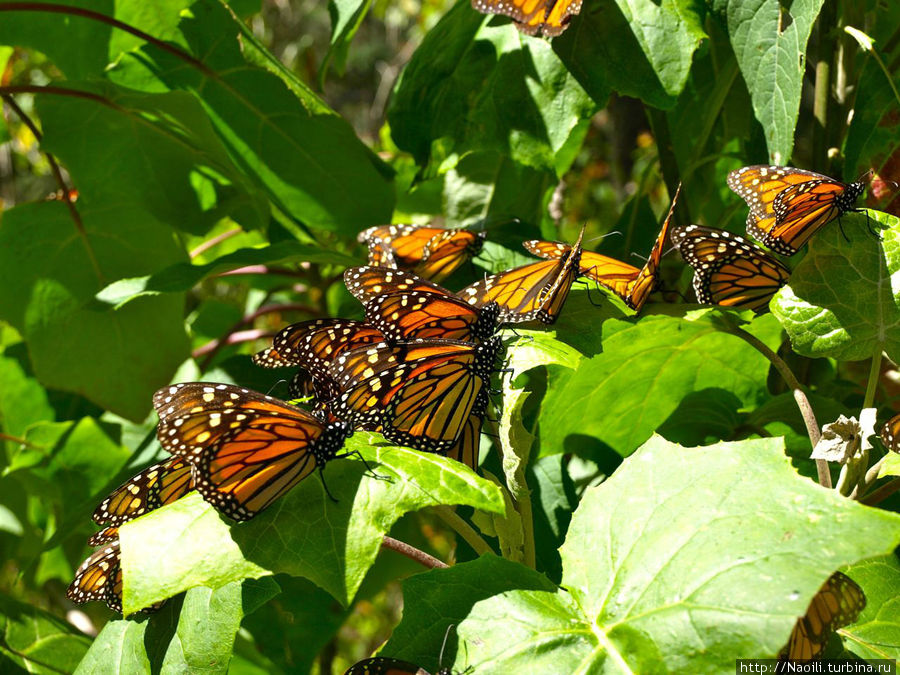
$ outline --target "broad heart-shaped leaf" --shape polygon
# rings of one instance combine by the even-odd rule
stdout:
[[[91,643],[90,639],[73,628],[69,623],[38,608],[21,603],[5,595],[0,595],[0,672],[27,672],[42,675],[71,672],[83,657]]]
[[[118,280],[100,291],[96,296],[97,300],[113,305],[117,309],[126,303],[139,297],[187,291],[205,278],[251,265],[276,265],[294,262],[306,262],[329,263],[347,266],[359,265],[360,261],[335,251],[324,250],[320,247],[292,241],[283,241],[260,248],[243,248],[223,256],[203,265],[196,265],[183,262],[177,263],[148,276]]]
[[[844,571],[861,586],[866,596],[866,606],[856,622],[840,631],[846,649],[863,658],[870,659],[900,659],[900,562],[895,554],[890,554],[883,557],[863,561],[852,565]]]
[[[869,210],[862,214],[846,214],[840,223],[827,224],[813,239],[803,260],[793,271],[788,285],[779,291],[770,304],[772,312],[783,325],[796,352],[808,357],[829,357],[841,360],[862,360],[883,349],[894,361],[900,357],[900,284],[900,220],[885,213]],[[870,225],[883,237],[880,242],[869,230]]]
[[[422,166],[433,160],[438,165],[451,153],[463,154],[472,150],[497,152],[522,165],[564,173],[570,165],[587,129],[588,123],[597,106],[562,63],[548,41],[524,36],[509,23],[498,25],[474,11],[468,1],[457,3],[426,36],[401,75],[388,114],[393,139],[399,147],[411,153]]]
[[[50,202],[23,205],[3,213],[0,231],[0,316],[15,327],[27,343],[35,375],[44,386],[77,393],[119,415],[138,422],[146,416],[152,392],[169,382],[172,374],[188,355],[189,346],[183,325],[183,295],[142,298],[115,312],[95,304],[92,296],[111,280],[151,272],[182,257],[168,228],[141,209],[111,209],[87,196],[76,203],[85,228],[81,232],[62,203]]]
[[[149,615],[138,615],[129,620],[113,620],[108,622],[92,644],[75,673],[86,675],[98,672],[122,674],[160,672],[223,673],[227,670],[236,634],[242,619],[280,591],[277,583],[269,578],[230,583],[215,590],[202,587],[190,589],[183,599],[171,600],[159,612]]]
[[[537,672],[732,672],[735,658],[774,657],[826,578],[840,566],[888,553],[900,542],[900,516],[863,506],[794,474],[778,439],[764,439],[686,449],[655,437],[630,458],[604,483],[585,492],[562,548],[564,592],[511,591],[477,603],[458,629],[460,639],[465,641],[470,664],[478,673],[507,673],[530,667]]]
[[[214,588],[236,580],[282,572],[311,579],[345,605],[351,601],[380,548],[383,536],[403,513],[438,504],[461,504],[494,513],[503,513],[505,508],[499,488],[459,463],[441,456],[397,447],[372,447],[372,436],[360,432],[348,441],[344,451],[359,451],[379,478],[369,475],[362,461],[336,460],[326,466],[323,477],[337,502],[330,501],[320,481],[311,476],[250,522],[232,525],[195,494],[122,527],[121,538],[124,581],[123,602],[126,613],[200,584]]]
[[[581,13],[562,36],[553,40],[553,48],[571,73],[599,105],[603,105],[611,90],[640,99],[657,108],[670,108],[684,87],[690,69],[693,53],[706,35],[702,26],[705,12],[702,3],[691,0],[617,0],[613,2],[585,2]]]
[[[410,577],[403,582],[404,608],[402,621],[394,630],[390,639],[380,651],[380,655],[411,661],[436,674],[439,667],[451,665],[460,673],[466,666],[466,654],[470,646],[458,641],[452,626],[458,626],[477,602],[515,590],[554,592],[555,586],[546,577],[526,567],[486,553],[476,560],[455,565],[447,569],[437,569]],[[527,670],[522,672],[564,672],[559,670]],[[447,642],[442,661],[440,651],[446,635]]]
[[[805,63],[806,48],[812,27],[823,4],[823,0],[797,0],[788,4],[775,0],[715,0],[715,6],[725,11],[730,39],[742,74],[749,90],[756,118],[762,125],[765,133],[770,159],[774,164],[785,164],[790,160],[794,142],[794,133],[798,115]]]
[[[622,456],[627,456],[645,441],[670,416],[686,395],[708,389],[724,390],[735,395],[744,406],[758,405],[766,395],[766,376],[770,365],[766,358],[743,340],[720,330],[718,310],[711,310],[688,319],[663,315],[646,315],[635,321],[608,320],[602,323],[602,353],[582,359],[573,372],[568,368],[550,367],[548,388],[540,416],[541,456],[578,449],[579,436],[591,436],[605,443]],[[770,318],[760,317],[748,328],[765,342],[777,343],[781,328]]]

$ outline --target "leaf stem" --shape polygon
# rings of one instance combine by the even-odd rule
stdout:
[[[433,556],[404,542],[385,535],[381,544],[382,549],[391,550],[407,557],[429,569],[442,568],[449,568],[447,564]]]
[[[496,554],[487,542],[464,520],[450,507],[445,505],[439,505],[434,507],[436,514],[464,540],[468,543],[471,548],[479,555],[487,553]]]
[[[880,378],[881,368],[883,353],[882,345],[880,343],[875,353],[873,355],[863,405],[863,409],[872,407],[873,405],[878,383]]]
[[[759,339],[728,320],[730,324],[728,332],[743,340],[755,348],[769,360],[785,381],[791,390],[799,409],[808,433],[813,449],[817,444],[820,438],[820,429],[813,410],[806,395],[803,391],[800,383],[785,361]],[[817,459],[816,464],[819,484],[827,488],[832,488],[831,476],[827,461],[822,459]]]
[[[900,103],[900,95],[888,69],[881,58],[874,46],[874,41],[861,31],[851,26],[845,26],[844,30],[855,39],[862,49],[872,54],[885,76],[896,100]]]
[[[872,506],[879,503],[898,491],[900,491],[900,476],[886,483],[860,500],[864,504]]]

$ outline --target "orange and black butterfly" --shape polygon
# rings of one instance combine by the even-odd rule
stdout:
[[[69,599],[79,604],[91,601],[104,601],[110,609],[116,612],[122,613],[122,574],[120,562],[120,551],[118,537],[106,542],[102,547],[91,554],[77,570],[73,581],[68,588],[66,594]]]
[[[844,183],[820,174],[790,167],[755,165],[732,171],[727,178],[728,186],[746,201],[751,210],[747,222],[747,232],[766,246],[783,255],[794,255],[819,229],[844,213],[854,210],[854,204],[864,190],[863,182]]]
[[[448,229],[414,225],[387,225],[370,228],[358,234],[358,240],[369,245],[369,265],[411,270],[422,277],[439,281],[447,277],[467,260],[481,251],[486,233],[462,229]]]
[[[900,440],[900,413],[887,421],[880,431],[880,437],[883,443],[888,450],[896,452],[900,451],[900,447],[898,447]]]
[[[813,598],[805,615],[798,620],[793,629],[788,642],[779,656],[790,661],[820,659],[832,634],[839,629],[854,622],[866,606],[866,598],[862,589],[846,575],[836,571],[825,583]]]
[[[579,274],[579,266],[582,253],[581,242],[583,234],[583,229],[575,245],[568,250],[562,251],[557,258],[526,265],[492,275],[461,290],[458,295],[473,306],[483,307],[493,302],[499,305],[499,323],[510,323],[537,320],[550,324],[555,322],[561,311],[573,283]]]
[[[496,303],[490,303],[481,309],[474,307],[448,292],[444,295],[427,292],[401,292],[377,296],[365,304],[366,320],[391,341],[406,341],[416,339],[445,339],[482,342],[488,339],[495,333],[500,309]]]
[[[383,267],[373,266],[361,266],[346,269],[343,276],[345,284],[349,292],[364,305],[379,295],[391,293],[405,293],[426,292],[441,295],[447,295],[449,291],[410,272]]]
[[[331,374],[342,393],[330,403],[331,413],[356,427],[379,432],[393,442],[424,451],[445,453],[456,446],[465,429],[470,416],[483,401],[500,347],[500,340],[495,337],[481,344],[457,341],[414,341],[394,346],[385,344],[354,350],[341,355],[332,367]]]
[[[759,311],[766,308],[770,299],[789,280],[790,272],[787,268],[761,248],[739,236],[726,231],[694,225],[673,228],[672,241],[684,259],[694,270],[693,286],[699,303]]]
[[[236,520],[249,520],[291,489],[304,478],[335,457],[352,430],[348,424],[340,420],[326,422],[300,408],[254,391],[231,385],[196,382],[179,384],[161,389],[154,396],[154,405],[160,417],[158,437],[162,446],[176,456],[186,458],[191,464],[194,487],[203,497],[224,514]]]
[[[175,457],[145,469],[131,478],[105,498],[93,513],[92,518],[97,524],[117,526],[179,499],[192,490],[190,465],[182,458]]]
[[[648,297],[659,285],[659,269],[665,243],[681,187],[679,184],[669,210],[645,265],[639,269],[631,265],[591,251],[583,251],[581,255],[580,274],[596,282],[615,293],[633,310],[639,311]],[[533,254],[548,259],[558,259],[570,249],[569,245],[553,242],[531,240],[523,244],[526,249]]]
[[[549,37],[557,36],[566,30],[573,15],[577,15],[581,11],[582,0],[471,0],[473,8],[484,14],[498,14],[507,16],[511,18],[520,32],[529,35],[535,35],[539,32],[543,35]]]

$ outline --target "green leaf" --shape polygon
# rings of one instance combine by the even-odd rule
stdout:
[[[459,670],[464,669],[466,650],[471,646],[460,644],[454,649],[457,642],[452,628],[448,637],[443,663],[439,663],[440,651],[449,626],[459,624],[479,601],[517,589],[526,590],[553,591],[554,587],[544,576],[524,566],[487,554],[474,561],[458,564],[446,569],[437,569],[410,577],[403,582],[404,607],[403,619],[379,654],[417,663],[431,672],[437,672],[440,666],[454,665]],[[565,672],[553,669],[542,672]],[[522,672],[540,672],[538,669]]]
[[[0,231],[0,316],[11,323],[25,338],[36,377],[47,387],[80,394],[109,410],[135,421],[145,418],[153,391],[169,382],[176,368],[188,356],[188,342],[183,329],[183,297],[144,298],[118,311],[104,311],[92,303],[93,295],[112,279],[148,272],[181,256],[170,234],[148,213],[128,211],[132,218],[119,220],[123,212],[103,204],[79,199],[78,204],[85,228],[82,234],[63,204],[48,202],[22,205],[3,213]]]
[[[756,118],[763,126],[771,162],[775,164],[787,164],[791,158],[802,89],[806,49],[811,30],[824,0],[798,0],[787,5],[777,0],[717,0],[718,7],[724,5],[730,39],[742,74],[750,93]]]
[[[456,4],[426,36],[403,72],[396,86],[388,115],[392,137],[398,147],[411,153],[420,165],[439,165],[452,154],[462,155],[469,151],[497,153],[521,165],[556,172],[559,176],[567,170],[586,133],[589,120],[596,110],[596,105],[554,52],[550,42],[523,36],[510,24],[495,26],[465,3]]]
[[[546,216],[545,202],[552,190],[558,182],[552,172],[524,166],[501,154],[493,152],[471,152],[461,159],[444,176],[443,210],[448,222],[454,226],[467,226],[483,220],[502,220],[519,219],[526,222],[539,222]]]
[[[26,371],[27,357],[23,349],[13,346],[6,349],[0,356],[0,424],[5,434],[20,437],[31,424],[43,421],[53,421],[56,415],[48,400],[47,393],[33,377]]]
[[[845,214],[840,225],[831,223],[814,237],[802,262],[793,270],[789,284],[778,292],[770,304],[773,313],[783,325],[796,352],[808,357],[830,357],[840,360],[862,360],[883,349],[893,359],[900,359],[900,291],[892,286],[891,277],[900,270],[900,220],[885,213],[869,210],[862,214]],[[882,242],[868,231],[867,218],[880,232]],[[841,235],[841,225],[850,243]]]
[[[878,479],[887,476],[900,476],[900,454],[894,453],[890,453],[886,458],[884,463],[883,463],[879,472]]]
[[[372,436],[357,433],[345,446],[348,453],[358,450],[378,475],[391,477],[391,481],[371,477],[361,462],[347,460],[330,462],[323,475],[331,492],[339,499],[336,503],[329,500],[320,481],[313,478],[304,481],[252,521],[231,526],[196,494],[123,526],[121,536],[124,581],[123,600],[126,613],[200,584],[214,589],[232,581],[282,572],[309,578],[345,605],[350,602],[380,549],[382,538],[403,513],[438,504],[463,504],[494,513],[503,513],[504,505],[499,489],[461,464],[440,456],[396,447],[371,447]]]
[[[470,665],[479,672],[519,672],[522,668],[543,672],[725,672],[734,668],[734,658],[774,657],[826,578],[840,566],[891,552],[900,540],[900,516],[859,505],[794,474],[777,438],[722,444],[707,448],[681,448],[656,437],[631,456],[607,482],[585,492],[562,549],[564,592],[510,591],[477,603],[458,629]]]
[[[148,617],[142,617],[138,620],[112,620],[106,623],[75,671],[75,675],[90,675],[97,672],[128,673],[151,673],[150,660],[144,648],[144,636],[148,626]]]
[[[344,74],[350,44],[364,18],[371,7],[371,0],[329,0],[329,10],[332,24],[331,43],[320,67],[320,81],[324,81],[329,66],[334,64],[335,69],[340,75]]]
[[[537,568],[557,583],[561,578],[562,569],[558,548],[562,544],[577,502],[574,485],[566,469],[567,458],[558,454],[540,458],[528,466],[528,484],[532,489],[532,497]]]
[[[345,266],[358,265],[360,261],[340,253],[293,241],[284,241],[260,248],[244,248],[222,256],[206,264],[198,265],[183,262],[172,265],[148,276],[122,279],[108,285],[96,295],[97,300],[112,305],[117,309],[129,302],[140,297],[188,291],[205,278],[244,267],[256,265],[279,265],[287,263],[306,262],[329,263]]]
[[[70,624],[36,607],[21,603],[5,595],[0,595],[0,669],[4,672],[25,672],[48,675],[64,672],[72,672],[87,651],[91,642],[89,638],[73,628]]]
[[[563,35],[553,40],[553,49],[598,105],[604,105],[611,90],[640,99],[657,108],[671,108],[685,84],[694,52],[705,35],[702,25],[705,11],[702,4],[693,0],[674,0],[663,2],[648,0],[616,0],[616,7],[609,3],[585,3],[581,13]]]
[[[863,561],[852,565],[844,571],[863,588],[866,598],[866,607],[855,623],[840,630],[840,634],[843,639],[845,648],[864,659],[900,659],[900,562],[895,554]]]
[[[625,457],[643,443],[677,408],[687,394],[713,388],[733,393],[745,406],[757,404],[765,397],[769,362],[758,352],[739,338],[719,331],[717,311],[689,319],[660,315],[646,315],[636,321],[607,320],[602,325],[603,352],[581,361],[572,375],[558,367],[550,367],[550,380],[540,419],[541,456],[570,450],[578,444],[578,435],[594,436]]]

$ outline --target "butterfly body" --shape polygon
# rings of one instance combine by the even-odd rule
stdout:
[[[467,260],[481,251],[486,233],[460,229],[448,229],[414,225],[388,225],[370,228],[358,234],[358,240],[369,245],[369,265],[411,270],[420,276],[438,281],[447,277]]]
[[[411,662],[385,657],[373,657],[359,662],[350,667],[344,675],[430,675],[428,671]],[[451,675],[451,669],[446,666],[437,671],[436,675]]]
[[[854,210],[856,201],[864,191],[864,184],[860,182],[846,184],[815,172],[781,166],[753,165],[733,171],[727,177],[728,186],[745,200],[750,209],[747,224],[747,232],[766,246],[783,255],[793,255],[817,232],[825,225],[845,213]]]
[[[693,286],[699,302],[743,309],[764,310],[771,298],[789,279],[790,272],[787,268],[761,248],[739,236],[723,230],[690,225],[685,227],[678,227],[673,230],[672,241],[686,262],[694,268]]]
[[[473,8],[484,14],[497,14],[507,16],[511,18],[519,31],[528,35],[536,35],[540,33],[547,37],[557,36],[566,30],[572,17],[580,12],[582,5],[582,0],[471,0]]]

